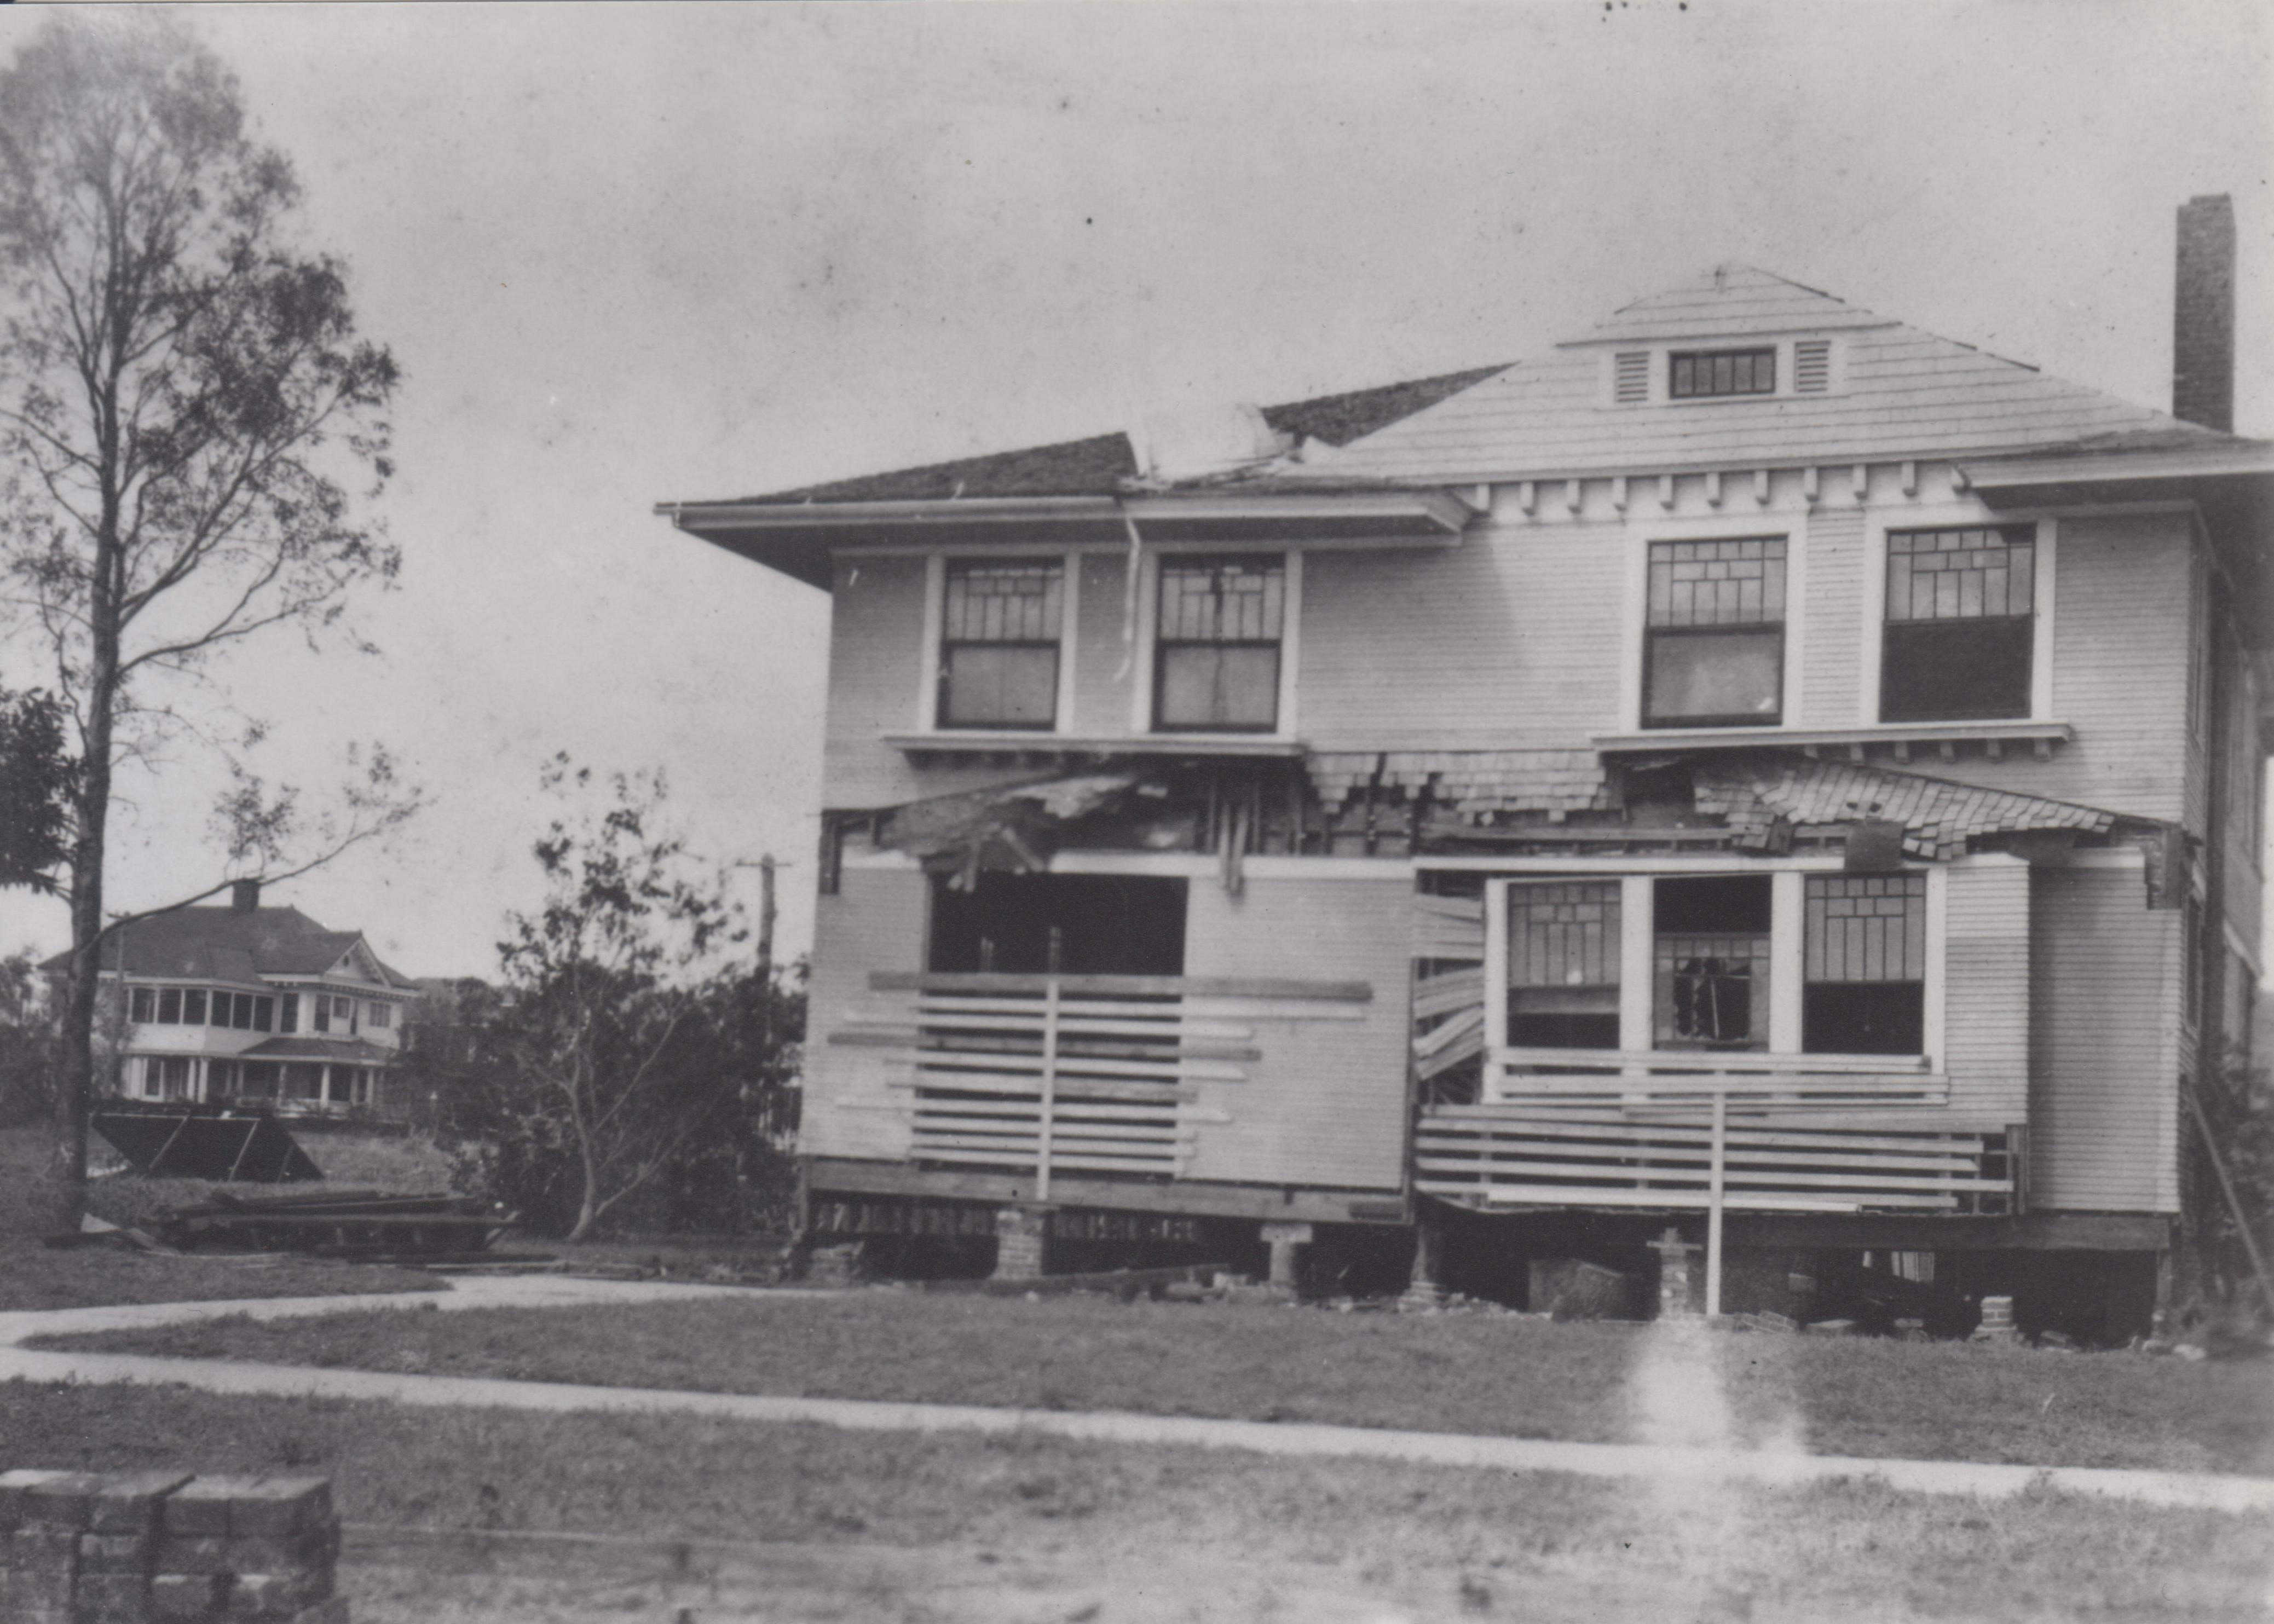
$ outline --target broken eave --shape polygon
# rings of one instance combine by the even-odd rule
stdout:
[[[653,509],[678,529],[798,580],[829,590],[832,553],[840,548],[1026,545],[1060,546],[1128,545],[1133,525],[1142,542],[1238,546],[1436,547],[1456,545],[1472,511],[1455,496],[1435,489],[1303,494],[1158,493],[1121,498],[1089,496],[794,504],[754,502],[660,503]]]

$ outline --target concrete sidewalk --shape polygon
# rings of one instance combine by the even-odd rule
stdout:
[[[177,1385],[219,1394],[332,1397],[428,1407],[708,1417],[756,1423],[799,1423],[857,1430],[1042,1435],[1086,1442],[1239,1450],[1270,1455],[1362,1459],[1510,1472],[1559,1471],[1600,1478],[1781,1485],[1870,1478],[1902,1492],[2001,1498],[2038,1489],[2167,1507],[2240,1512],[2274,1512],[2274,1479],[2250,1477],[1568,1442],[1302,1424],[1278,1424],[1113,1412],[1038,1410],[619,1387],[25,1349],[28,1338],[177,1324],[234,1314],[278,1318],[364,1311],[558,1306],[722,1297],[775,1303],[790,1313],[824,1293],[534,1277],[456,1282],[448,1292],[88,1308],[0,1315],[0,1380]]]

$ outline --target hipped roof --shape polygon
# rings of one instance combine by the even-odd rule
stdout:
[[[329,930],[293,907],[261,907],[245,913],[227,906],[185,907],[151,916],[115,931],[104,944],[100,964],[102,972],[237,982],[254,982],[263,976],[323,974],[359,944],[370,951],[359,932]],[[391,985],[406,985],[408,980],[373,955],[371,959]],[[43,964],[42,969],[58,973],[68,966],[69,954],[58,954]]]

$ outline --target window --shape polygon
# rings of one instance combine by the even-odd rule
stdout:
[[[2035,563],[2034,526],[1891,531],[1887,537],[1886,590],[1882,663],[1881,720],[1894,722],[2026,718],[2031,712]]]
[[[137,1023],[150,1023],[155,1019],[155,1000],[152,988],[138,986],[130,989],[130,1019]]]
[[[1805,941],[1803,958],[1803,1049],[1808,1052],[1916,1056],[1924,1049],[1926,881],[1924,874],[1809,876],[1804,893]]]
[[[259,996],[254,1001],[253,1028],[263,1033],[271,1031],[274,1009],[274,998],[267,996]]]
[[[1170,557],[1160,563],[1158,629],[1155,673],[1155,725],[1170,731],[1271,732],[1277,724],[1286,568],[1280,557]]]
[[[1507,892],[1509,1042],[1517,1046],[1589,1049],[1618,1048],[1621,945],[1620,884],[1612,881],[1565,883],[1513,883]]]
[[[180,989],[165,989],[159,991],[157,1020],[158,1024],[180,1024],[182,1019],[182,994]]]
[[[297,1030],[299,998],[297,993],[288,993],[281,996],[278,1031],[283,1034],[292,1034]]]
[[[385,1029],[390,1026],[391,1019],[391,1007],[384,1003],[372,1002],[367,1006],[367,1025],[374,1029]]]
[[[180,1099],[191,1097],[192,1088],[192,1061],[185,1057],[167,1057],[145,1063],[157,1070],[156,1086],[151,1088],[146,1082],[146,1091],[154,1097]]]
[[[949,561],[946,571],[939,665],[937,725],[943,728],[975,727],[1049,730],[1056,722],[1065,568],[1061,562]]]
[[[200,1026],[206,1024],[207,995],[204,989],[185,989],[183,994],[182,1022],[186,1025]]]
[[[1148,876],[983,872],[971,890],[957,890],[943,877],[934,882],[928,964],[935,972],[1180,976],[1183,973],[1188,883],[1182,879]]]
[[[1766,1049],[1770,959],[1771,883],[1766,876],[1660,880],[1654,885],[1655,1041],[1661,1048]]]
[[[311,998],[312,1031],[319,1033],[328,1033],[331,1028],[330,1012],[331,1002],[328,995],[317,994]]]
[[[358,1004],[355,999],[343,996],[335,996],[332,1000],[332,1012],[335,1024],[351,1035],[357,1031]]]
[[[1786,539],[1781,537],[1650,544],[1642,723],[1646,727],[1772,725],[1781,721],[1783,679]]]
[[[1776,386],[1776,350],[1773,347],[1702,352],[1673,352],[1670,356],[1669,394],[1674,400],[1773,395]]]

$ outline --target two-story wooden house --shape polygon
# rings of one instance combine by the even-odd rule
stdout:
[[[394,1108],[388,1084],[420,989],[380,961],[358,932],[329,930],[292,907],[260,906],[258,882],[239,881],[227,906],[183,907],[152,916],[113,930],[104,944],[101,971],[102,1019],[112,1055],[111,1088],[128,1099],[247,1101],[295,1115],[385,1114]],[[64,974],[67,955],[42,966],[53,976]]]
[[[677,527],[833,594],[824,834],[802,1137],[822,1229],[995,1230],[1025,1268],[1046,1237],[1238,1230],[1277,1250],[1413,1227],[1418,1271],[1484,1282],[1544,1257],[1630,1259],[1670,1222],[1781,1281],[1826,1255],[2022,1292],[2025,1319],[2088,1304],[2106,1326],[2143,1322],[2200,1213],[2191,1089],[2216,1086],[2258,977],[2266,545],[2274,447],[2231,430],[2233,220],[2223,198],[2181,211],[2179,416],[2127,403],[1754,269],[1729,267],[1633,304],[1536,359],[1254,412],[1212,470],[1170,468],[1118,433],[741,500],[665,504]]]

